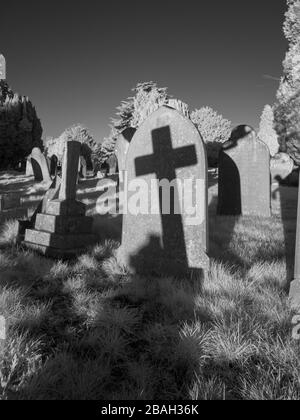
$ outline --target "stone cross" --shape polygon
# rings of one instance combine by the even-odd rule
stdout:
[[[81,148],[81,142],[73,141],[66,142],[64,155],[62,167],[62,176],[61,187],[59,196],[59,200],[64,201],[76,201],[77,182],[78,174],[78,170]]]
[[[0,54],[0,80],[5,80],[6,78],[6,61],[4,56]]]

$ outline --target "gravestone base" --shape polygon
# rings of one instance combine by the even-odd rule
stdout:
[[[91,233],[92,229],[93,219],[85,216],[85,204],[71,200],[68,201],[56,200],[49,202],[46,207],[46,212],[37,214],[33,228],[26,229],[24,241],[24,245],[29,248],[38,251],[43,255],[55,258],[71,258],[85,251],[87,247],[97,242],[97,237]]]

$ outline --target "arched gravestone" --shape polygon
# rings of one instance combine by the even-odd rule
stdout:
[[[126,161],[127,178],[124,189],[127,199],[124,203],[122,238],[122,244],[117,253],[119,262],[129,268],[131,272],[173,275],[183,275],[195,271],[202,271],[208,269],[209,265],[208,251],[207,184],[207,160],[204,144],[198,131],[192,123],[177,111],[168,107],[164,106],[152,114],[140,127],[135,134],[131,142]],[[189,199],[191,206],[195,205],[195,209],[189,208]],[[181,198],[186,197],[186,206]],[[136,209],[134,203],[142,207]],[[167,187],[172,183],[172,188]]]
[[[35,148],[32,150],[31,157],[31,162],[35,179],[38,182],[52,182],[51,178],[48,165],[46,158],[43,154],[39,148]]]
[[[219,185],[218,214],[226,216],[239,216],[237,215],[270,217],[271,213],[271,186],[270,163],[270,155],[268,147],[262,141],[257,138],[256,133],[250,126],[239,126],[233,130],[230,140],[223,145],[223,149],[219,158]]]
[[[120,134],[117,140],[115,148],[115,154],[117,158],[118,162],[119,173],[124,173],[125,170],[126,158],[131,141],[136,131],[136,129],[132,128],[127,128]]]
[[[117,158],[115,154],[112,154],[107,161],[108,169],[109,172],[108,175],[114,175],[118,173],[118,162]]]

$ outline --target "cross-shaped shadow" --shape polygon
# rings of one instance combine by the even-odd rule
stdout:
[[[161,235],[153,235],[149,237],[149,242],[140,250],[138,254],[131,257],[130,265],[138,272],[152,272],[158,274],[171,274],[176,275],[190,272],[193,268],[189,267],[182,216],[178,209],[180,209],[179,197],[179,193],[176,182],[176,169],[183,168],[196,165],[198,163],[195,145],[173,149],[170,126],[165,126],[152,131],[153,155],[140,157],[135,160],[136,177],[140,177],[155,173],[158,182],[165,180],[173,183],[167,197],[163,187],[159,186],[159,201],[162,230]],[[168,199],[171,201],[165,205]]]

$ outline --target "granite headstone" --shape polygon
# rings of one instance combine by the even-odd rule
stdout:
[[[224,144],[219,159],[219,185],[218,208],[218,214],[225,216],[255,216],[270,217],[271,213],[271,185],[270,162],[270,154],[267,145],[258,139],[255,131],[250,126],[239,126],[233,130],[230,140]]]
[[[127,180],[124,191],[127,198],[124,207],[122,238],[122,244],[117,253],[119,262],[129,268],[132,272],[174,275],[181,275],[208,269],[209,264],[208,251],[207,184],[207,162],[206,153],[203,141],[198,131],[193,124],[176,110],[163,106],[148,117],[135,134],[131,142],[126,161]]]
[[[39,182],[52,182],[48,165],[46,158],[39,148],[35,148],[32,150],[31,157],[31,162],[34,176],[36,181]]]

